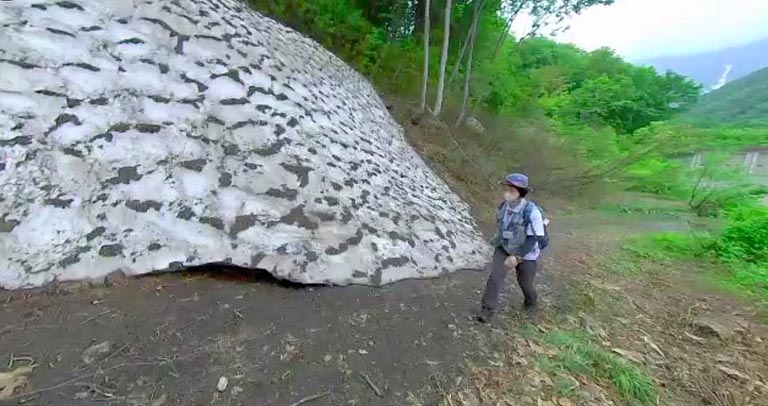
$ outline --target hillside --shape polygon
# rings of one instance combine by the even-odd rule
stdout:
[[[675,55],[639,61],[640,64],[649,65],[661,71],[671,70],[687,76],[704,85],[705,89],[711,89],[717,87],[721,80],[728,83],[751,73],[768,65],[768,38],[759,40],[742,45],[693,55]]]
[[[699,104],[682,118],[686,121],[703,124],[763,123],[768,123],[768,68],[764,68],[745,77],[737,80],[704,96]]]

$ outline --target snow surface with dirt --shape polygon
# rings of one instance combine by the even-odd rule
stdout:
[[[477,231],[468,207],[437,177],[405,142],[401,128],[395,123],[372,87],[356,72],[314,42],[233,0],[167,1],[111,0],[14,0],[0,5],[0,287],[11,289],[39,286],[49,282],[98,278],[116,270],[133,275],[216,262],[266,269],[279,278],[305,283],[381,285],[405,278],[427,277],[482,264],[488,248]]]

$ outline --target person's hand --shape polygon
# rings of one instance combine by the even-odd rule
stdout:
[[[509,270],[515,269],[518,264],[518,258],[515,256],[509,256],[505,261],[505,265]]]

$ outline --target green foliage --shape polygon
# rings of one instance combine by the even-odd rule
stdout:
[[[596,126],[608,126],[618,134],[630,133],[654,121],[664,120],[696,99],[699,87],[682,77],[671,73],[659,74],[651,68],[633,66],[606,49],[588,52],[541,37],[534,37],[520,43],[512,39],[506,41],[497,56],[497,46],[507,28],[505,19],[514,10],[521,8],[537,18],[540,25],[550,24],[567,15],[577,13],[597,4],[611,4],[613,0],[487,0],[480,23],[475,53],[472,106],[498,114],[528,114],[539,111],[546,112],[556,123],[588,138],[579,144],[591,145],[596,138],[605,138],[604,144],[616,143],[616,135],[605,137],[588,132]],[[388,0],[249,0],[253,7],[279,20],[318,41],[388,91],[410,95],[419,87],[423,50],[421,46],[424,1]],[[458,0],[454,2],[450,65],[457,63],[461,46],[472,19],[473,0]],[[436,71],[442,34],[443,1],[433,0],[431,13],[432,31],[432,75]],[[453,84],[458,94],[460,80]]]
[[[680,163],[660,157],[654,157],[637,161],[629,165],[623,179],[627,184],[627,190],[654,194],[664,196],[668,196],[683,197],[687,191],[684,169]]]
[[[298,1],[280,0],[248,0],[251,6],[312,38],[335,53],[340,57],[362,71],[367,72],[378,63],[378,59],[382,53],[386,38],[385,32],[371,24],[352,0],[302,0]]]
[[[762,264],[768,268],[768,207],[761,205],[741,205],[729,211],[724,231],[713,245],[713,249],[719,258],[731,262],[737,262],[741,261],[753,264]]]
[[[742,292],[755,294],[768,300],[768,206],[756,203],[735,205],[728,208],[723,229],[713,234],[702,232],[685,234],[677,233],[660,233],[642,236],[629,241],[624,250],[632,255],[618,262],[621,266],[616,268],[634,273],[648,266],[641,261],[691,261],[703,258],[716,265],[720,271],[715,275],[727,286],[733,287]]]
[[[701,103],[684,116],[684,120],[704,125],[741,124],[739,125],[754,124],[768,125],[768,67],[727,84],[723,87],[704,96]]]
[[[705,252],[705,246],[710,240],[709,235],[704,233],[696,234],[684,234],[672,232],[665,232],[648,235],[636,238],[632,240],[625,246],[625,250],[635,256],[642,259],[665,260],[686,259],[698,256]]]
[[[726,165],[732,156],[727,152],[711,152],[706,155],[700,168],[693,169],[691,176],[693,183],[688,201],[689,207],[701,216],[717,216],[727,207],[747,200],[752,198],[753,188],[747,179],[741,167],[731,168]]]
[[[625,359],[602,348],[588,335],[578,332],[562,330],[555,330],[548,333],[544,340],[558,349],[557,355],[550,359],[545,359],[541,361],[543,368],[555,373],[559,371],[593,377],[597,379],[610,382],[621,397],[630,404],[641,405],[654,405],[658,395],[658,389],[652,377],[646,372]]]
[[[735,263],[728,268],[728,272],[724,280],[726,286],[734,288],[738,291],[756,295],[764,300],[768,301],[768,265],[764,263],[763,264],[741,263]]]
[[[588,63],[589,73],[582,82],[574,81],[573,85],[579,85],[568,92],[557,95],[557,100],[550,103],[549,113],[565,120],[576,120],[592,125],[608,124],[620,134],[632,133],[654,122],[668,119],[680,109],[696,101],[698,91],[698,87],[691,82],[673,73],[658,75],[653,68],[632,66],[605,50],[599,50],[590,54]],[[596,72],[606,72],[599,76],[591,78]],[[597,62],[604,65],[594,66]]]

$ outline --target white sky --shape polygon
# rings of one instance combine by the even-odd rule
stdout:
[[[689,54],[737,45],[768,36],[768,0],[616,0],[613,5],[590,8],[570,21],[570,29],[556,37],[560,42],[571,42],[584,49],[592,50],[606,45],[631,60],[674,54]],[[513,29],[518,33],[525,30],[525,19],[520,19]]]

